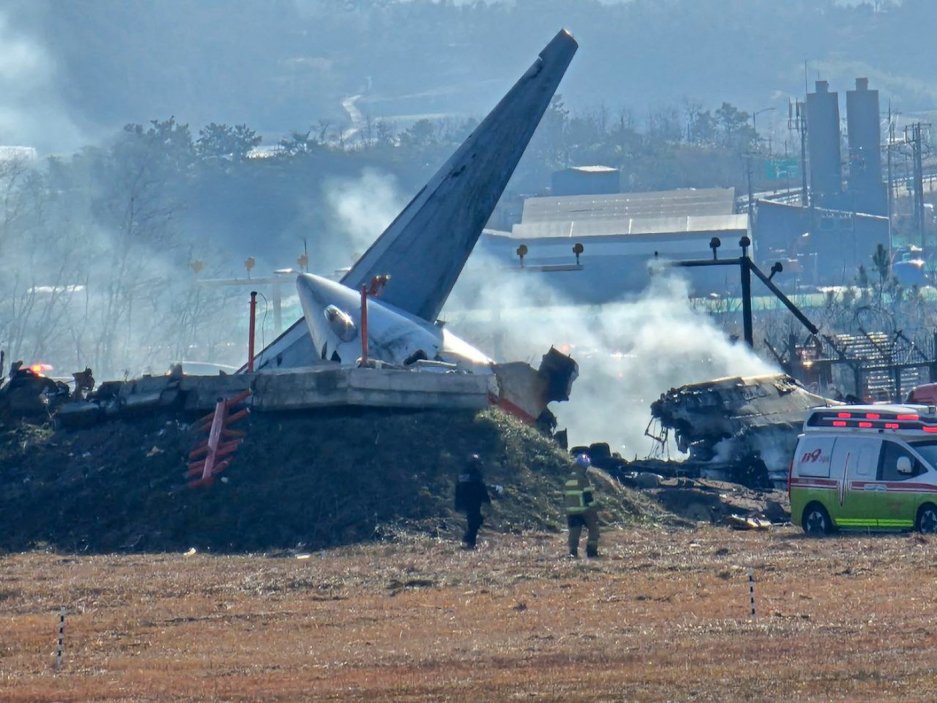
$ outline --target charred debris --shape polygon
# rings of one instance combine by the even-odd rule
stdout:
[[[740,483],[754,487],[782,487],[786,481],[787,470],[797,437],[809,410],[814,407],[828,406],[837,402],[807,390],[787,373],[753,377],[732,377],[670,389],[651,405],[652,425],[656,425],[656,433],[649,428],[648,434],[664,446],[672,433],[678,450],[688,455],[683,471]]]

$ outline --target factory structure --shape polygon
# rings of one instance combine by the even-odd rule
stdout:
[[[866,78],[858,78],[846,95],[846,139],[841,134],[839,95],[821,80],[804,101],[791,106],[791,121],[801,136],[802,160],[793,166],[802,174],[802,187],[766,194],[737,194],[734,188],[713,188],[635,193],[621,193],[619,170],[608,166],[587,166],[563,169],[552,174],[550,196],[526,198],[520,219],[509,231],[485,230],[477,246],[485,256],[485,277],[497,276],[490,262],[492,256],[502,270],[557,273],[582,269],[587,275],[550,275],[550,286],[563,292],[573,303],[598,304],[642,292],[661,261],[712,258],[714,237],[721,242],[720,258],[739,256],[738,240],[747,235],[753,243],[748,255],[766,271],[778,261],[784,266],[783,286],[792,292],[814,290],[819,286],[855,285],[861,265],[870,273],[873,255],[880,244],[891,253],[890,192],[884,179],[878,90],[870,89]],[[739,272],[729,267],[683,269],[694,297],[737,292]],[[922,194],[915,201],[915,213],[925,213]],[[914,215],[922,232],[924,216]]]
[[[870,90],[867,78],[857,78],[854,89],[846,94],[847,153],[844,159],[838,94],[830,90],[827,81],[816,81],[814,92],[807,94],[806,103],[798,103],[792,115],[802,139],[807,163],[799,199],[794,203],[766,198],[756,201],[752,226],[754,239],[762,260],[779,259],[787,263],[800,282],[809,285],[853,285],[860,267],[871,268],[871,258],[879,244],[891,252],[888,188],[883,174],[879,95],[877,90]]]

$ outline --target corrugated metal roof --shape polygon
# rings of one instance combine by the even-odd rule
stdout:
[[[567,222],[588,219],[611,219],[649,217],[670,217],[712,215],[732,215],[735,209],[735,188],[715,189],[693,189],[657,192],[602,194],[529,198],[525,200],[522,218],[523,225],[538,222]]]
[[[747,214],[732,215],[685,216],[681,217],[587,219],[567,221],[552,221],[532,223],[522,223],[513,226],[510,236],[516,239],[526,239],[620,235],[657,234],[691,232],[747,231]]]

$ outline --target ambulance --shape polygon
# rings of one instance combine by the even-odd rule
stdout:
[[[811,536],[819,536],[841,529],[884,530],[917,530],[928,533],[937,533],[937,407],[921,405],[846,405],[813,409],[804,423],[789,470],[788,484],[792,521]]]

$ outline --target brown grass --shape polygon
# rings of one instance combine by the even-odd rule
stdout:
[[[0,558],[0,701],[42,701],[648,701],[932,701],[937,699],[937,569],[934,540],[915,536],[851,536],[812,541],[790,528],[754,534],[709,527],[690,532],[632,528],[605,532],[602,560],[563,560],[564,535],[485,536],[477,553],[461,553],[453,543],[403,536],[399,541],[316,553],[308,558],[182,554],[76,557],[34,552]],[[59,605],[67,606],[65,666],[58,674],[53,669]],[[757,621],[749,619],[748,570],[754,571]]]

